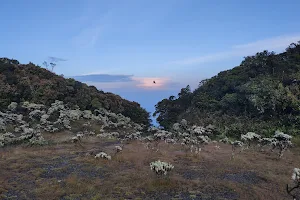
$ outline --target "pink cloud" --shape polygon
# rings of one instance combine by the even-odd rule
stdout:
[[[166,90],[171,89],[175,87],[177,88],[179,86],[170,79],[172,78],[164,77],[130,77],[131,81],[123,81],[105,82],[101,82],[87,81],[86,83],[89,85],[93,85],[100,89],[108,90],[111,89],[132,89],[153,90]],[[155,81],[155,83],[152,82]]]
[[[152,89],[156,90],[167,89],[169,88],[171,82],[170,78],[164,77],[132,77],[132,79],[135,83],[135,86],[139,88],[148,89]],[[154,80],[155,82],[155,83],[153,82]]]

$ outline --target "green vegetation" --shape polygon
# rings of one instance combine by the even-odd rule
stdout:
[[[178,122],[182,119],[186,119],[189,123],[205,126],[209,124],[215,125],[220,133],[232,137],[251,131],[268,136],[278,129],[289,134],[296,135],[300,127],[300,42],[289,45],[285,52],[278,54],[266,51],[260,52],[253,56],[245,57],[241,64],[233,69],[221,72],[212,78],[201,81],[198,88],[192,92],[188,86],[182,89],[177,98],[172,96],[157,103],[154,116],[158,115],[157,121],[166,129],[170,129],[173,123]]]
[[[121,98],[120,96],[110,93],[97,90],[96,87],[87,85],[71,78],[67,79],[53,73],[32,63],[26,64],[21,64],[16,60],[5,58],[0,58],[0,110],[4,111],[11,102],[16,102],[18,103],[26,101],[34,103],[43,104],[48,106],[56,100],[64,101],[68,107],[73,108],[79,106],[83,111],[84,109],[93,110],[102,107],[114,113],[120,113],[127,117],[130,117],[135,122],[149,126],[151,121],[150,122],[149,114],[146,110],[140,107],[138,103],[129,101]]]

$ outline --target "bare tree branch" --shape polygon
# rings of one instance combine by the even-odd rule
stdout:
[[[299,183],[295,186],[291,188],[290,189],[288,183],[286,186],[286,190],[289,195],[293,197],[293,200],[296,200],[296,196],[290,193],[295,189],[300,188],[300,182],[297,182]]]

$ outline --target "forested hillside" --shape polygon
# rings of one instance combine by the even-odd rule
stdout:
[[[87,109],[92,110],[102,107],[115,113],[120,113],[131,118],[134,122],[143,124],[150,125],[149,113],[137,103],[126,100],[117,95],[97,90],[95,86],[89,86],[73,79],[66,79],[51,72],[32,63],[26,64],[21,64],[16,60],[5,58],[0,58],[0,110],[4,111],[11,102],[16,102],[18,103],[26,101],[43,104],[48,106],[56,100],[64,101],[71,109],[77,106],[83,110]]]
[[[268,135],[279,129],[291,134],[297,134],[300,129],[300,46],[300,42],[289,45],[285,52],[278,54],[267,51],[260,52],[253,56],[246,56],[240,65],[230,70],[220,72],[219,74],[209,79],[201,81],[198,88],[192,92],[188,86],[180,91],[178,97],[172,96],[157,103],[154,116],[158,115],[157,119],[161,126],[170,129],[172,124],[179,121],[183,118],[194,124],[201,125],[206,125],[211,124],[216,126],[220,132],[232,137],[250,131]]]

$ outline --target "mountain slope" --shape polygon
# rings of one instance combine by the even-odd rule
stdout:
[[[234,136],[247,131],[256,131],[263,134],[268,134],[279,128],[290,133],[295,134],[300,127],[300,43],[293,43],[282,54],[276,54],[273,52],[264,51],[245,58],[240,65],[230,70],[224,71],[209,79],[201,81],[198,88],[192,92],[188,86],[182,89],[177,98],[172,96],[157,103],[154,115],[158,115],[157,121],[167,129],[175,122],[183,118],[193,123],[200,125],[212,124],[218,127],[219,131]]]
[[[5,58],[0,58],[0,110],[4,111],[11,102],[15,102],[19,103],[25,101],[43,104],[48,106],[56,100],[59,100],[64,102],[71,108],[78,106],[83,110],[85,109],[92,110],[102,107],[114,113],[120,113],[131,118],[134,122],[143,124],[150,125],[149,113],[145,109],[141,108],[139,104],[135,102],[131,102],[127,100],[123,99],[119,96],[112,93],[107,93],[97,90],[94,86],[89,86],[73,79],[66,79],[51,72],[32,63],[26,64],[21,64],[16,60]]]

